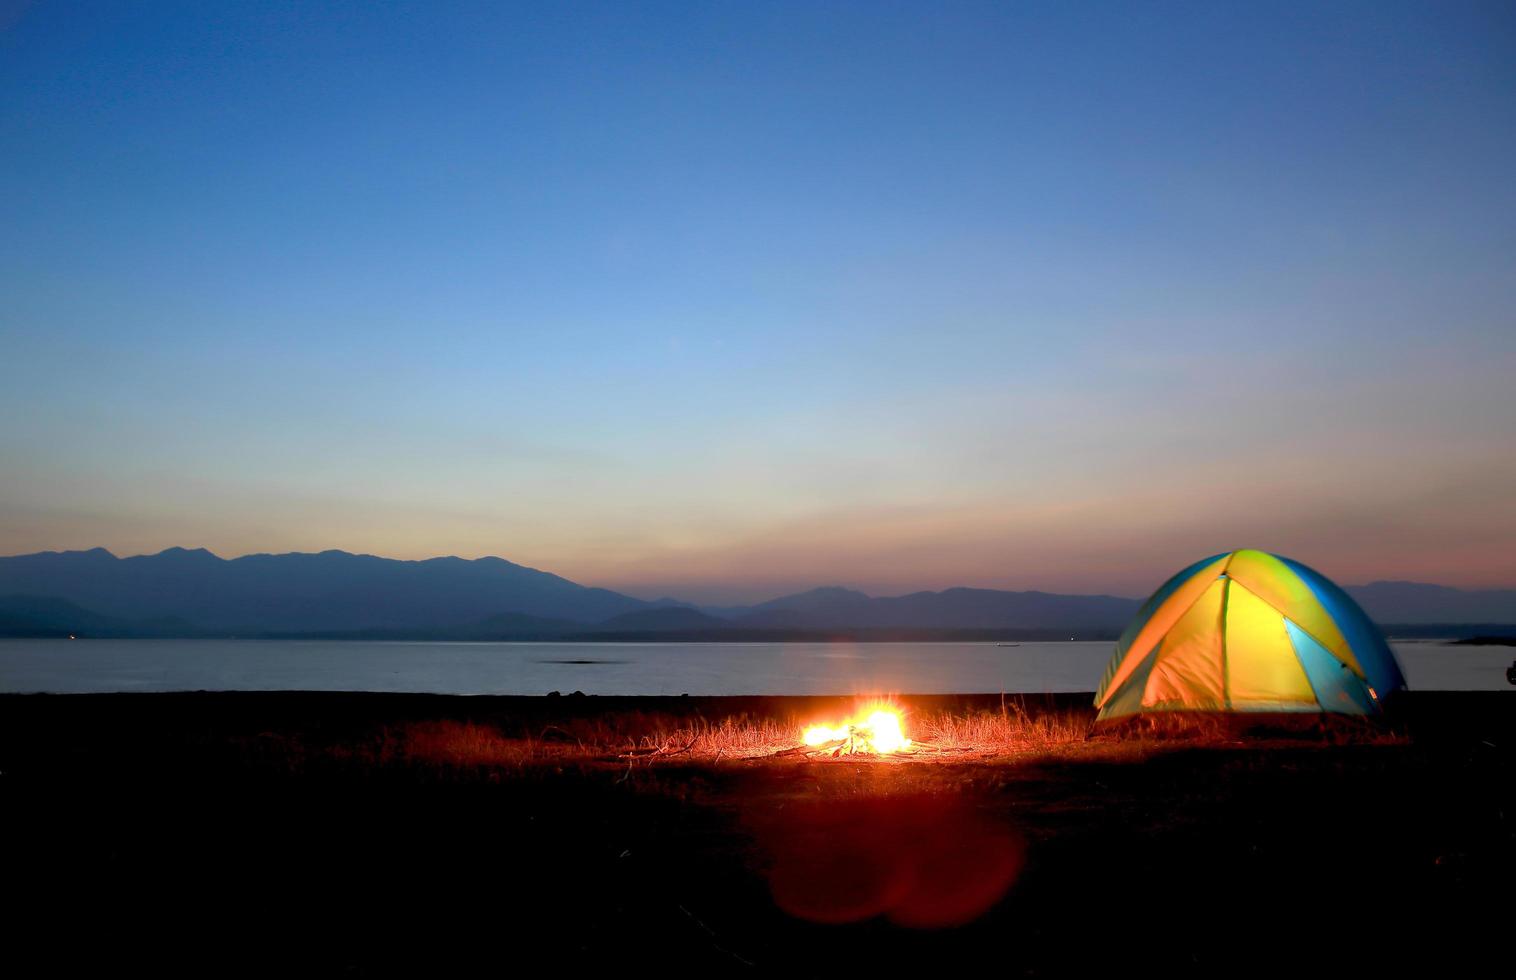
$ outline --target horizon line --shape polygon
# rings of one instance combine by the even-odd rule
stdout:
[[[249,558],[336,555],[412,564],[451,560],[472,563],[491,561],[555,577],[584,588],[604,589],[634,598],[639,597],[621,589],[590,585],[558,573],[492,554],[469,558],[455,554],[437,555],[421,558],[403,558],[331,547],[318,551],[255,551],[229,557],[202,546],[191,548],[173,544],[155,552],[120,555],[106,547],[48,549],[0,556],[0,560],[35,556],[102,553],[117,561],[158,557],[172,552],[203,553],[220,562],[231,562]],[[966,585],[955,585],[918,589],[893,595],[875,594],[853,586],[833,582],[785,592],[767,599],[748,602],[693,603],[668,594],[638,601],[653,603],[670,600],[697,609],[755,606],[782,598],[830,589],[854,592],[869,600],[895,598],[920,594],[936,594],[957,590],[1115,598],[1142,602],[1143,596],[1122,595],[1114,592],[1050,592],[1043,589],[1013,589]],[[1467,593],[1516,591],[1512,585],[1472,589],[1407,579],[1374,579],[1361,583],[1348,583],[1345,587],[1362,588],[1377,585],[1406,585],[1429,586]]]

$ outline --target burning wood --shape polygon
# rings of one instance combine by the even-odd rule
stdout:
[[[785,752],[803,752],[807,754],[827,753],[836,756],[856,754],[891,754],[911,751],[911,740],[903,735],[898,712],[881,709],[873,711],[866,719],[849,721],[838,727],[814,726],[806,730],[803,737],[805,745]]]

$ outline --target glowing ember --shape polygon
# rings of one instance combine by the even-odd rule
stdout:
[[[816,747],[829,747],[835,742],[838,753],[894,753],[908,750],[912,742],[903,735],[898,713],[886,710],[875,710],[866,719],[850,721],[839,727],[815,726],[806,730],[803,739],[806,745]]]

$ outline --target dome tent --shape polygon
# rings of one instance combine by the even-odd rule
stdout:
[[[1096,695],[1097,721],[1144,712],[1183,711],[1242,712],[1331,712],[1364,715],[1380,714],[1387,695],[1406,686],[1400,668],[1382,635],[1357,604],[1325,576],[1295,561],[1256,550],[1239,550],[1205,558],[1173,576],[1147,600],[1122,635]]]

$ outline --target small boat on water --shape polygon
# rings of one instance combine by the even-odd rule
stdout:
[[[1018,643],[1010,643],[1002,642],[1000,643],[996,643],[997,647],[1018,647],[1022,644]]]

